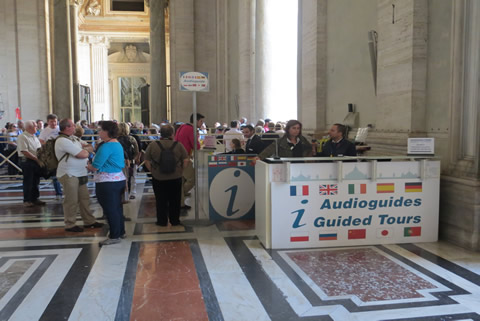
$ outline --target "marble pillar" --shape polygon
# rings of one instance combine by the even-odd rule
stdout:
[[[172,113],[172,120],[179,121],[188,122],[192,111],[192,94],[188,92],[183,92],[179,91],[179,72],[184,71],[194,71],[194,7],[193,0],[178,0],[170,2],[170,64],[171,75],[170,73],[171,85]]]
[[[264,71],[266,55],[268,48],[265,41],[265,14],[266,0],[256,0],[255,25],[255,113],[254,118],[257,120],[263,118],[265,114],[266,95],[264,74],[266,70]]]
[[[298,64],[298,119],[302,122],[304,129],[317,130],[324,130],[326,126],[326,106],[327,84],[327,47],[326,35],[327,19],[327,0],[304,0],[299,2],[299,26],[298,41],[299,45]]]
[[[78,8],[83,2],[83,0],[69,0],[70,22],[70,32],[71,46],[72,68],[73,95],[73,113],[74,121],[80,120],[80,111],[79,92],[78,87],[79,83],[78,70]]]
[[[53,67],[53,112],[60,118],[73,118],[73,86],[72,69],[70,15],[70,9],[68,0],[54,0],[53,11],[53,35],[54,41],[52,61]]]
[[[377,129],[398,132],[425,132],[425,113],[427,63],[426,65],[427,44],[428,0],[407,0],[403,1],[383,0],[378,2],[378,32],[377,91]]]
[[[165,11],[166,1],[163,0],[150,1],[150,43],[151,65],[150,107],[151,122],[159,124],[167,117],[166,94],[166,79],[165,26]],[[144,125],[149,126],[149,124]]]
[[[90,45],[90,64],[91,86],[92,108],[92,117],[94,121],[103,120],[111,120],[112,116],[108,74],[108,54],[109,40],[107,37],[95,36],[89,36],[88,41]]]
[[[254,33],[255,21],[254,8],[255,8],[253,0],[238,1],[238,37],[235,39],[238,43],[238,64],[233,61],[228,65],[238,66],[238,109],[236,118],[247,117],[249,122],[256,122],[255,116],[254,83],[255,62],[254,49]],[[231,101],[232,97],[228,100]]]
[[[451,93],[451,113],[449,143],[450,164],[442,176],[441,185],[440,237],[454,243],[473,250],[480,251],[480,201],[480,132],[479,124],[480,118],[480,85],[478,81],[480,74],[480,2],[473,0],[463,0],[454,2],[452,16],[452,53],[451,62],[452,66]]]

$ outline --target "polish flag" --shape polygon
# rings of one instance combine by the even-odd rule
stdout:
[[[290,237],[290,242],[308,242],[309,240],[309,232],[307,231],[303,231],[305,232],[291,232]]]

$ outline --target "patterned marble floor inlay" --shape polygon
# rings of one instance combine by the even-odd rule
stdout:
[[[208,316],[206,310],[189,243],[185,241],[177,242],[146,243],[141,245],[139,256],[130,320],[183,320],[187,321],[208,320]]]
[[[329,297],[337,297],[349,295],[354,295],[364,302],[388,300],[398,300],[424,297],[417,290],[436,289],[436,286],[414,274],[385,256],[370,248],[361,249],[346,249],[336,250],[291,252],[286,253]]]

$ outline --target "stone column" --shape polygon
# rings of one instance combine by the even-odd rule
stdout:
[[[378,30],[379,40],[378,44],[377,81],[377,129],[398,132],[425,132],[425,119],[426,109],[425,105],[427,68],[426,58],[427,50],[428,0],[410,0],[400,1],[388,0],[378,2]]]
[[[53,111],[60,119],[68,117],[73,119],[73,90],[72,65],[70,27],[70,10],[68,0],[54,0],[53,13],[53,19],[54,31],[53,29],[54,44],[52,61],[53,65]]]
[[[252,11],[252,7],[255,8],[254,1],[250,0],[238,2],[239,9],[238,12],[238,46],[239,50],[238,71],[238,88],[239,96],[238,100],[239,108],[237,117],[247,117],[249,122],[256,122],[256,119],[252,119],[255,114],[255,98],[253,93],[254,87],[254,47],[252,47],[252,42],[255,24],[254,23],[255,16]]]
[[[177,121],[188,121],[192,111],[192,93],[179,91],[179,79],[178,75],[180,71],[193,71],[195,66],[194,63],[194,5],[193,0],[178,0],[170,2],[170,62],[171,95],[172,107],[172,120]]]
[[[167,117],[166,94],[166,75],[165,30],[165,19],[164,12],[166,4],[165,0],[150,1],[150,43],[151,65],[150,107],[151,122],[159,124],[161,122]],[[149,124],[144,125],[149,126]]]
[[[89,36],[90,50],[91,81],[92,112],[92,118],[96,121],[104,119],[109,121],[112,117],[110,102],[108,72],[108,54],[109,40],[105,37]]]
[[[79,93],[78,86],[79,84],[78,67],[78,6],[83,4],[83,0],[69,0],[70,10],[70,30],[71,46],[72,68],[73,94],[73,113],[74,121],[80,120],[80,112]]]
[[[265,113],[266,95],[264,79],[264,74],[266,71],[265,61],[267,46],[265,42],[265,0],[256,0],[255,32],[255,71],[255,114],[254,116],[256,120],[264,117]]]
[[[327,24],[327,0],[304,0],[299,2],[299,26],[298,41],[299,45],[298,64],[298,71],[299,75],[298,80],[298,118],[306,129],[313,129],[324,130],[326,126],[326,116],[327,68],[326,32]]]

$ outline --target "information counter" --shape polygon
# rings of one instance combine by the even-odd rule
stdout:
[[[267,249],[295,248],[306,248],[422,242],[436,242],[438,237],[440,161],[423,157],[344,157],[340,158],[294,158],[272,159],[257,162],[255,168],[255,206],[257,235]]]

